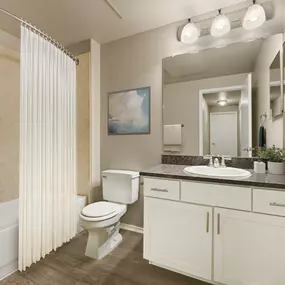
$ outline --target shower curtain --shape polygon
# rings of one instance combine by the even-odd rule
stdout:
[[[20,104],[20,163],[19,220],[19,270],[23,271],[33,263],[37,262],[47,254],[56,249],[75,236],[76,223],[75,208],[76,186],[76,63],[62,51],[45,39],[28,28],[22,25],[21,30],[21,81]]]

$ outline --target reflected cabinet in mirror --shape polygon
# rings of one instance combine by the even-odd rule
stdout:
[[[227,155],[235,157],[252,157],[255,149],[259,146],[268,145],[267,136],[272,133],[270,128],[283,133],[281,124],[272,125],[272,116],[279,115],[283,108],[283,99],[280,88],[278,93],[277,81],[281,82],[280,47],[283,43],[283,34],[278,34],[265,39],[258,39],[254,41],[234,43],[222,48],[211,48],[195,53],[187,53],[163,59],[163,153],[187,155]],[[279,147],[279,142],[270,137],[269,142]],[[279,66],[272,60],[279,57]],[[268,86],[272,87],[268,92]],[[275,76],[273,80],[271,74]]]

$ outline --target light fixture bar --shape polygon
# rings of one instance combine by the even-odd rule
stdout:
[[[214,18],[216,16],[210,16],[206,17],[201,20],[198,19],[202,16],[204,15],[198,15],[196,16],[191,17],[192,20],[197,23],[204,22],[208,20],[210,20]],[[252,4],[250,4],[245,7],[233,10],[229,12],[225,12],[226,15],[230,15],[240,12],[246,11]],[[260,4],[260,6],[264,7],[266,2],[262,4]],[[223,9],[218,9],[218,11],[221,10]],[[205,14],[209,14],[211,13],[207,13]],[[224,9],[226,9],[225,7]]]

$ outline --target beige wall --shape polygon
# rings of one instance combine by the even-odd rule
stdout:
[[[269,86],[270,78],[270,66],[272,62],[282,46],[283,42],[283,34],[278,34],[265,39],[264,41],[259,54],[255,68],[254,75],[254,80],[256,87],[256,93],[253,102],[254,103],[253,108],[253,123],[254,144],[257,145],[258,132],[260,123],[260,115],[264,113],[270,114],[270,84]],[[269,116],[266,121],[265,124],[267,132],[267,145],[270,146],[275,145],[278,147],[283,148],[283,126],[284,128],[283,120],[283,116],[277,119],[273,119]]]
[[[101,127],[101,169],[113,168],[121,169],[140,170],[160,163],[161,159],[162,143],[162,58],[170,55],[186,47],[177,42],[176,38],[177,26],[173,25],[144,33],[106,44],[101,46],[101,118],[102,122]],[[151,86],[151,135],[108,136],[107,131],[107,112],[108,92],[130,89],[145,86]],[[139,226],[143,226],[143,191],[141,188],[139,201],[134,204],[129,206],[127,212],[123,217],[122,222]]]
[[[0,203],[3,202],[18,198],[19,190],[19,114],[20,92],[20,70],[19,53],[6,48],[1,47],[0,52],[0,170]]]
[[[89,84],[90,76],[89,77],[90,69],[90,53],[86,53],[78,56],[80,63],[77,67],[77,193],[80,195],[86,195],[89,199],[90,193],[90,151],[90,109],[89,96],[90,82]]]
[[[78,107],[82,109],[82,114],[80,114],[79,120],[81,131],[79,128],[78,138],[82,146],[81,153],[78,153],[78,158],[84,167],[82,168],[83,173],[80,173],[80,165],[78,165],[78,175],[81,180],[81,185],[78,185],[78,192],[82,195],[88,195],[90,203],[95,201],[102,200],[101,181],[101,170],[100,163],[101,151],[100,147],[101,139],[101,85],[100,70],[101,66],[100,61],[100,46],[94,39],[88,39],[90,40],[83,41],[68,47],[69,50],[79,58],[79,65],[77,68],[77,79],[78,101],[79,106]],[[89,128],[89,136],[86,134]],[[86,180],[88,176],[90,180]]]
[[[242,85],[246,78],[247,74],[236,74],[238,75],[233,75],[186,82],[164,85],[163,102],[164,107],[163,110],[163,124],[184,124],[183,133],[182,145],[180,154],[195,155],[199,155],[199,91],[203,89],[226,87],[240,85]]]

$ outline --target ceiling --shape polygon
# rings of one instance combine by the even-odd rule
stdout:
[[[252,0],[216,0],[206,1],[196,0],[109,0],[124,19],[120,19],[112,9],[107,5],[105,0],[0,0],[0,7],[9,11],[27,20],[59,41],[66,46],[91,38],[95,39],[98,43],[105,43],[152,29],[195,16],[217,10],[217,9],[241,3],[251,4]],[[0,13],[0,29],[19,37],[19,24],[18,22]],[[265,2],[269,0],[260,0],[260,2]],[[272,0],[275,1],[284,1],[282,0]]]
[[[163,60],[164,72],[164,84],[168,84],[187,81],[191,81],[215,77],[225,76],[234,74],[247,73],[252,72],[263,40],[259,39],[251,42],[241,42],[232,44],[222,48],[214,48],[201,51],[198,53],[191,54],[191,53],[179,55],[174,57],[169,57]]]
[[[205,94],[203,95],[206,102],[208,106],[221,106],[216,102],[219,100],[227,100],[227,106],[238,105],[241,97],[241,91],[229,91],[225,92],[222,92]]]

